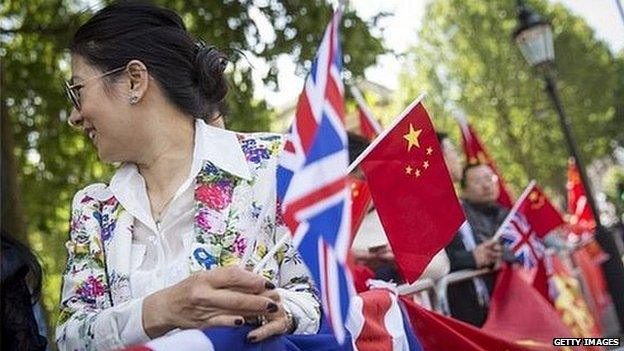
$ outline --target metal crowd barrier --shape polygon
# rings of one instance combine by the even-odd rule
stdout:
[[[455,284],[463,282],[492,273],[496,270],[487,268],[476,270],[466,270],[456,271],[448,274],[435,281],[430,278],[420,279],[412,284],[404,284],[397,287],[398,293],[404,296],[411,296],[420,304],[424,307],[430,310],[434,310],[445,315],[450,315],[450,310],[447,291],[449,286]],[[580,284],[581,292],[585,301],[590,308],[595,308],[589,287],[579,269],[571,258],[571,252],[564,250],[557,253],[564,263],[569,268],[572,275]]]
[[[397,287],[398,293],[405,296],[411,296],[418,299],[418,300],[423,307],[432,311],[437,302],[436,286],[434,281],[430,278],[424,278],[418,280],[412,284],[404,284]]]
[[[450,310],[448,302],[447,290],[449,285],[450,285],[470,280],[490,273],[494,270],[487,268],[476,270],[462,270],[453,272],[446,275],[439,280],[436,285],[437,301],[436,310],[446,315],[450,315]]]

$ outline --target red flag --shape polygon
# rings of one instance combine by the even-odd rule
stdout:
[[[541,237],[543,237],[551,231],[564,223],[562,216],[539,187],[536,184],[531,190],[523,204],[520,211],[523,212],[535,232]]]
[[[351,207],[351,231],[350,248],[353,243],[356,234],[368,210],[371,200],[371,194],[366,181],[350,176],[349,175],[348,180],[351,191],[351,196],[352,200]],[[369,279],[373,279],[376,275],[372,270],[364,265],[356,263],[353,253],[350,249],[347,255],[347,264],[350,269],[354,283],[354,287],[358,293],[368,290],[366,283]]]
[[[591,313],[593,314],[594,320],[598,321],[602,320],[603,313],[609,306],[611,299],[607,289],[605,277],[601,265],[596,263],[593,259],[587,246],[582,246],[573,252],[572,257],[582,277],[586,283],[589,290],[589,297],[591,300]]]
[[[537,267],[540,260],[543,258],[545,249],[541,239],[552,230],[563,223],[562,217],[552,205],[542,191],[535,185],[535,181],[531,181],[529,185],[512,208],[509,214],[495,234],[495,238],[500,237],[503,243],[527,269],[532,269]]]
[[[586,192],[581,180],[580,175],[573,158],[568,159],[568,169],[567,173],[568,179],[566,184],[568,201],[568,212],[570,215],[570,222],[573,232],[577,235],[592,235],[596,225],[593,213],[587,202]]]
[[[544,254],[545,248],[540,238],[526,216],[526,212],[530,207],[529,195],[535,187],[535,181],[531,181],[511,210],[495,234],[494,239],[500,238],[502,243],[526,269],[534,272],[538,265]]]
[[[546,345],[553,349],[552,342],[553,338],[567,338],[572,337],[572,332],[568,329],[550,303],[519,275],[517,271],[510,266],[504,265],[498,274],[497,281],[491,298],[487,321],[481,329],[487,332],[514,341],[529,345],[533,344]]]
[[[402,276],[408,282],[413,282],[419,278],[422,272],[435,254],[448,244],[465,218],[443,158],[443,154],[427,112],[419,98],[408,107],[391,128],[387,129],[351,166],[355,166],[360,161],[371,191],[374,203],[395,256],[397,265]]]
[[[415,333],[423,347],[424,351],[452,350],[473,351],[505,350],[512,351],[543,350],[554,350],[550,341],[547,345],[524,345],[505,339],[499,335],[475,327],[466,323],[439,314],[435,312],[429,311],[413,302],[409,297],[400,297],[405,306]]]
[[[472,127],[467,121],[458,120],[463,140],[463,147],[468,165],[469,164],[476,164],[476,163],[489,165],[497,176],[500,190],[500,193],[497,202],[501,205],[507,208],[511,208],[513,203],[511,199],[510,193],[505,184],[498,170],[495,165],[494,161],[490,156],[476,133]]]
[[[372,200],[370,191],[366,181],[350,176],[348,178],[349,186],[351,190],[351,197],[352,201],[351,208],[351,214],[352,218],[351,223],[351,228],[352,234],[350,243],[352,244],[356,234],[366,214]]]
[[[352,275],[353,281],[354,286],[357,293],[361,293],[367,291],[368,289],[367,281],[375,278],[375,273],[371,269],[364,265],[356,263],[352,253],[349,251],[347,258],[347,264],[349,268]]]
[[[360,128],[360,134],[371,141],[375,139],[382,131],[382,127],[374,117],[367,105],[358,89],[352,86],[351,91],[356,101],[358,109],[358,113]]]

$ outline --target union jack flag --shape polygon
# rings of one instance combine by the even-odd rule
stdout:
[[[510,219],[501,229],[501,238],[503,245],[511,250],[517,260],[522,263],[525,268],[530,269],[536,266],[540,260],[544,257],[545,248],[541,241],[525,217],[521,212],[517,211],[512,214]]]
[[[350,297],[354,292],[352,280],[346,266],[346,258],[349,247],[351,214],[350,207],[351,194],[347,181],[348,149],[344,110],[343,85],[340,77],[342,56],[339,43],[338,28],[341,16],[340,11],[336,11],[326,30],[297,105],[297,110],[282,154],[277,172],[277,190],[285,221],[293,235],[293,241],[319,287],[324,312],[338,342],[342,344],[345,338],[344,326],[347,318]]]

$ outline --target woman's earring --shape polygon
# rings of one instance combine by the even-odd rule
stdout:
[[[136,104],[138,101],[138,96],[134,95],[129,98],[129,103],[132,104]]]

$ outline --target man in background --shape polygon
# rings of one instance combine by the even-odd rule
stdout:
[[[508,210],[497,203],[497,199],[500,191],[497,177],[491,168],[484,164],[470,164],[463,169],[461,182],[462,198],[462,204],[467,219],[446,249],[450,262],[451,272],[466,269],[478,269],[492,267],[500,261],[503,253],[501,244],[491,239],[508,214]],[[486,321],[489,297],[493,289],[495,273],[480,278],[476,278],[470,281],[450,285],[447,292],[451,316],[479,327]]]

